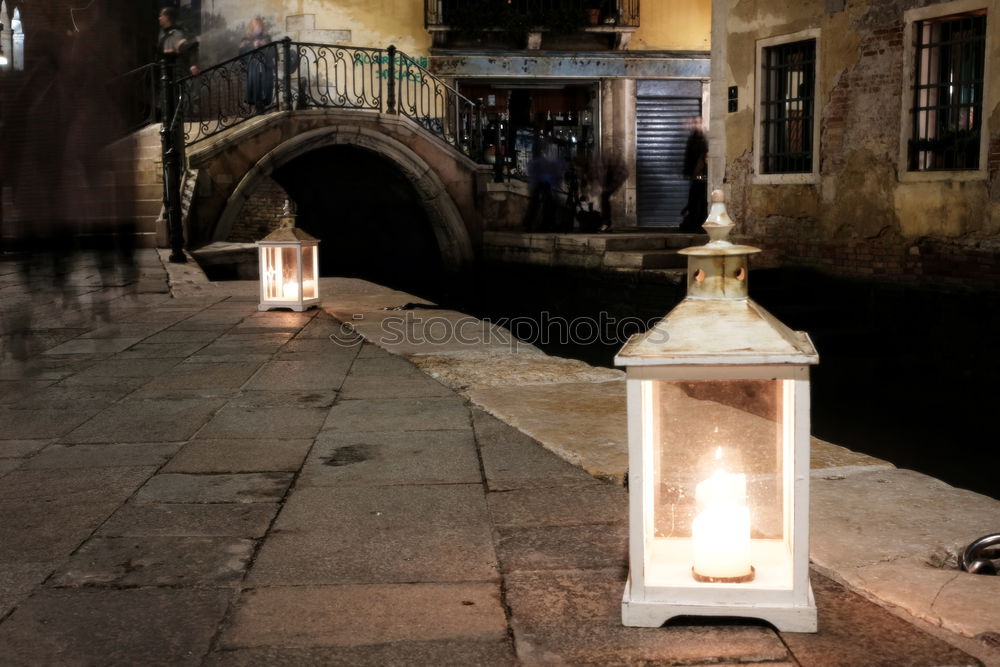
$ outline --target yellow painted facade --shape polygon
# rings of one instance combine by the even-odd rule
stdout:
[[[629,50],[681,50],[708,51],[711,45],[710,38],[712,4],[711,0],[643,0],[640,7],[640,26],[632,38]]]

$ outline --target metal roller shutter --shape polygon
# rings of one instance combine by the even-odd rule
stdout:
[[[677,227],[682,220],[681,211],[686,204],[689,184],[682,174],[688,131],[688,120],[701,115],[701,81],[645,81],[639,80],[636,91],[636,168],[638,225],[642,227]]]

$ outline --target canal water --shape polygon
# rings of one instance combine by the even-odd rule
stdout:
[[[815,437],[936,477],[952,485],[1000,498],[1000,474],[995,465],[998,359],[996,348],[1000,326],[1000,295],[887,286],[827,277],[806,270],[757,270],[751,273],[750,296],[793,329],[807,331],[820,352],[820,364],[812,370],[812,430]],[[612,367],[614,354],[639,322],[647,324],[663,316],[683,295],[683,285],[637,283],[624,278],[616,283],[601,275],[509,265],[486,265],[473,278],[429,288],[422,284],[423,295],[442,305],[512,327],[514,333],[553,355],[579,359],[594,365]],[[596,335],[587,322],[597,323],[603,335]]]

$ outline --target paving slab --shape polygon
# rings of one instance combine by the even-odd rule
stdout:
[[[481,485],[439,485],[435,486],[390,486],[345,488],[311,487],[297,489],[289,498],[255,561],[248,578],[250,585],[298,585],[330,583],[384,583],[466,581],[495,581],[498,577],[490,527]]]
[[[11,380],[0,380],[0,405],[6,405],[19,402],[24,400],[29,396],[53,384],[56,380]]]
[[[19,606],[0,626],[0,654],[11,667],[66,664],[91,665],[199,665],[208,650],[213,636],[227,609],[230,592],[223,590],[148,588],[122,590],[60,589],[39,591]]]
[[[46,561],[58,561],[68,556],[101,525],[104,520],[114,512],[121,500],[110,498],[76,500],[72,502],[59,502],[55,500],[35,501],[0,501],[0,516],[5,517],[0,524],[0,564],[21,564]],[[4,481],[17,471],[4,476]]]
[[[611,569],[628,567],[628,532],[626,523],[624,519],[616,523],[563,526],[520,527],[502,526],[497,528],[496,550],[503,572],[557,570]]]
[[[127,387],[105,386],[98,387],[88,386],[71,386],[60,384],[40,389],[30,394],[20,401],[7,403],[7,406],[13,409],[37,409],[79,411],[99,411],[127,395],[131,390]]]
[[[208,667],[307,667],[311,666],[336,667],[410,667],[414,665],[432,665],[444,667],[507,667],[517,663],[512,646],[507,639],[499,640],[466,640],[406,641],[360,646],[337,646],[335,652],[328,648],[277,648],[273,647],[216,651],[210,654],[204,664]]]
[[[23,461],[18,459],[9,459],[0,459],[0,476],[1,476],[18,468],[23,464]]]
[[[273,503],[281,500],[292,481],[293,475],[289,473],[268,472],[264,473],[220,474],[190,474],[166,473],[155,475],[141,488],[136,496],[136,501],[142,503]]]
[[[475,405],[525,433],[562,458],[596,477],[622,483],[628,467],[625,382],[613,382],[548,384],[510,387],[472,387],[465,394]]]
[[[975,665],[979,662],[968,654],[921,630],[825,577],[813,574],[812,582],[817,604],[819,633],[782,633],[782,638],[801,666],[852,667],[859,665],[905,665],[909,667],[939,667],[945,665]]]
[[[218,330],[201,330],[165,329],[143,340],[143,344],[185,344],[202,343],[206,345],[210,343],[220,336]]]
[[[626,574],[624,570],[513,572],[505,577],[506,595],[518,658],[527,665],[555,662],[574,664],[656,664],[675,665],[790,661],[791,656],[780,639],[769,628],[750,625],[728,625],[712,624],[657,628],[630,628],[621,625],[621,600]]]
[[[620,522],[628,516],[628,496],[623,488],[595,481],[590,485],[519,489],[498,493],[490,493],[487,497],[493,522],[498,526],[519,527],[568,526],[600,523],[604,524]]]
[[[46,562],[0,563],[0,618],[4,617],[18,604],[29,596],[36,586],[40,584],[50,575],[57,565],[58,561]]]
[[[489,489],[493,491],[499,491],[537,487],[550,487],[562,485],[591,484],[594,479],[578,467],[570,464],[541,446],[534,440],[523,433],[480,410],[472,410],[475,435],[479,446],[483,469]]]
[[[316,316],[318,311],[313,310],[300,313],[274,311],[256,312],[242,319],[235,331],[243,329],[300,329],[304,327]]]
[[[232,619],[223,632],[219,645],[224,649],[273,646],[290,647],[358,647],[410,641],[504,641],[508,632],[498,584],[470,583],[453,584],[390,584],[257,588],[246,591],[239,601]],[[349,608],[353,613],[342,613]]]
[[[63,443],[136,442],[175,442],[187,440],[226,403],[225,399],[215,398],[191,398],[166,401],[126,399],[111,406],[62,438]]]
[[[83,339],[91,338],[122,339],[134,338],[139,340],[144,339],[166,328],[167,324],[153,323],[135,323],[114,322],[98,327],[81,334],[78,338]]]
[[[240,391],[231,397],[230,406],[253,408],[277,407],[330,408],[339,396],[335,390],[257,390],[245,389]]]
[[[18,458],[29,457],[55,441],[51,439],[30,439],[28,440],[0,440],[0,459],[7,458]]]
[[[261,364],[252,362],[235,362],[205,363],[186,361],[171,368],[169,372],[159,376],[146,383],[143,388],[148,390],[171,389],[240,388],[256,372]]]
[[[201,342],[158,343],[140,342],[115,355],[115,359],[149,359],[172,358],[186,358],[192,355],[205,346],[205,343]]]
[[[62,343],[45,351],[45,355],[90,355],[96,357],[111,356],[128,348],[140,341],[140,337],[105,338],[97,337],[90,338],[76,338]]]
[[[255,541],[233,537],[130,536],[126,537],[94,537],[87,541],[47,582],[48,586],[65,587],[99,586],[119,588],[124,587],[186,586],[201,587],[231,587],[239,584],[254,551]]]
[[[351,373],[360,377],[407,375],[415,370],[414,364],[407,358],[384,353],[376,356],[365,356],[359,355],[352,365]],[[366,344],[366,348],[371,347]]]
[[[322,429],[344,432],[357,431],[390,431],[449,430],[467,428],[469,424],[468,409],[463,402],[455,397],[431,397],[427,398],[365,399],[339,402],[331,408]]]
[[[271,503],[202,504],[154,503],[129,503],[122,506],[102,524],[97,535],[109,537],[173,536],[184,537],[200,537],[223,536],[241,537],[253,539],[263,537],[279,509],[279,505]]]
[[[67,445],[53,444],[24,463],[24,470],[52,468],[84,468],[130,466],[149,466],[156,468],[169,461],[180,448],[183,443],[128,443],[130,444]]]
[[[315,437],[327,419],[328,410],[321,408],[297,407],[278,407],[258,408],[228,405],[213,416],[199,433],[199,438],[210,439],[231,439],[236,438],[259,439],[309,439]]]
[[[481,479],[474,439],[467,430],[448,431],[373,432],[353,433],[341,433],[328,431],[320,434],[298,479],[299,486],[330,486],[334,487],[411,484],[479,484]]]
[[[168,473],[230,473],[280,471],[293,472],[299,470],[313,444],[312,439],[290,439],[236,440],[194,439],[184,446],[161,471]]]
[[[100,378],[149,378],[165,374],[168,370],[179,363],[180,359],[170,358],[164,359],[110,359],[97,362],[74,376],[74,380],[91,377]]]
[[[346,400],[372,398],[394,398],[444,396],[452,396],[453,392],[447,387],[424,374],[412,369],[409,373],[392,376],[390,381],[384,376],[348,375],[340,389],[340,396]]]
[[[22,502],[64,504],[115,501],[124,501],[155,472],[156,466],[134,466],[130,467],[103,467],[83,469],[58,469],[18,470],[6,476],[0,488],[0,502]]]
[[[32,358],[23,363],[8,363],[0,364],[0,380],[27,380],[32,381],[61,380],[84,370],[98,362],[91,359],[79,359],[72,357],[45,357],[41,356]]]
[[[321,357],[325,359],[345,357],[352,359],[356,357],[360,345],[342,345],[337,342],[326,337],[304,337],[296,336],[281,347],[274,359],[279,360],[298,361]]]
[[[257,333],[242,333],[235,330],[219,336],[200,352],[204,354],[235,353],[262,353],[273,354],[282,348],[292,339],[292,333],[268,331]]]
[[[268,361],[247,385],[247,389],[294,390],[335,390],[340,387],[351,365],[351,359],[347,357],[331,359],[292,361]]]
[[[5,439],[20,440],[28,440],[58,438],[70,432],[99,413],[102,409],[93,407],[83,410],[48,409],[43,408],[27,409],[14,409],[7,406],[0,408],[0,423],[3,429],[2,433]]]

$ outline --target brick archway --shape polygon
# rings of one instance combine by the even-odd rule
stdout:
[[[359,125],[338,125],[309,130],[282,142],[269,151],[246,172],[228,198],[214,231],[213,240],[220,241],[227,238],[245,203],[257,184],[278,168],[304,154],[323,147],[344,145],[371,151],[391,161],[413,185],[425,207],[445,268],[457,271],[471,264],[473,260],[472,245],[466,225],[458,208],[438,175],[424,159],[401,142],[386,134]]]

